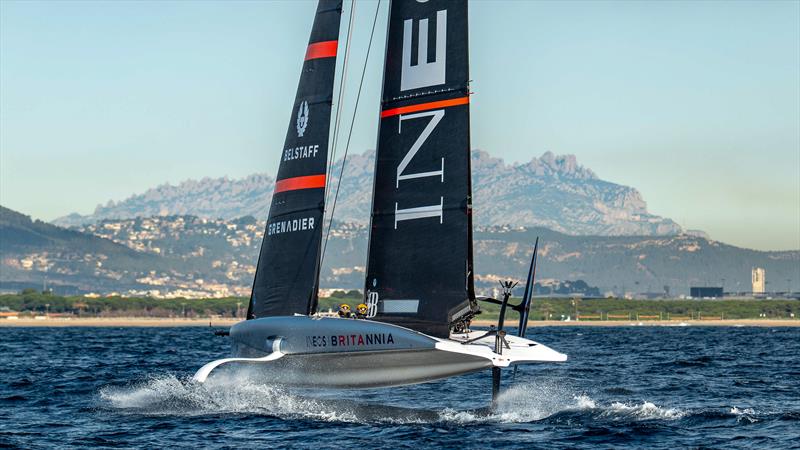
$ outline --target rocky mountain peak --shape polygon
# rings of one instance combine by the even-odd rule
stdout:
[[[514,226],[542,226],[564,233],[580,235],[667,235],[681,233],[681,228],[674,221],[648,213],[646,204],[636,189],[601,180],[593,171],[579,164],[575,155],[558,155],[546,152],[526,163],[507,163],[483,150],[472,150],[475,225],[482,226],[510,224]],[[73,214],[55,220],[57,224],[71,226],[93,223],[103,219],[119,219],[143,216],[192,215],[200,217],[229,219],[249,215],[261,219],[266,217],[274,188],[274,177],[259,172],[239,180],[226,177],[184,181],[176,185],[164,184],[118,202],[111,201],[96,208],[93,214],[86,216]],[[363,153],[349,155],[336,208],[336,219],[345,222],[365,223],[369,220],[375,152],[370,150]],[[341,158],[332,167],[331,184],[336,185],[342,165]]]
[[[561,155],[556,155],[548,151],[538,158],[534,158],[524,166],[529,172],[537,176],[564,177],[579,179],[596,179],[597,177],[591,170],[578,164],[576,156],[571,154]]]

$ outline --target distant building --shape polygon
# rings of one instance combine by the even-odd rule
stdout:
[[[766,291],[766,286],[765,269],[756,267],[752,269],[752,290],[753,294],[764,294]]]
[[[664,299],[668,298],[667,295],[666,296],[664,292],[645,292],[641,293],[635,295],[636,299]]]
[[[694,298],[719,298],[723,297],[723,287],[690,287],[690,296]]]

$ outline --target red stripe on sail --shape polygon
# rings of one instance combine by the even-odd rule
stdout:
[[[304,176],[289,178],[277,181],[275,187],[275,193],[304,189],[319,188],[325,188],[326,176],[324,175],[318,175]]]
[[[308,45],[305,57],[306,61],[314,59],[331,57],[335,57],[337,54],[338,40],[334,40],[332,41],[325,41],[314,43]]]
[[[465,95],[465,97],[419,104],[401,107],[385,110],[381,112],[381,118],[384,118],[402,114],[429,110],[467,104],[469,103],[469,97]]]

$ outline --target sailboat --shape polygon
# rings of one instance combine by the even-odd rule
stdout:
[[[286,137],[246,318],[229,329],[234,356],[210,362],[196,372],[194,379],[202,383],[214,372],[229,368],[253,370],[253,376],[275,384],[306,387],[367,388],[416,384],[492,368],[494,393],[499,389],[500,369],[523,363],[566,361],[566,355],[524,337],[532,295],[538,243],[535,247],[523,299],[517,306],[509,303],[514,283],[505,283],[503,299],[476,298],[473,277],[471,174],[470,165],[468,26],[466,0],[392,0],[389,15],[364,296],[368,311],[365,319],[317,316],[319,280],[332,104],[342,1],[319,0]],[[470,330],[471,321],[480,311],[479,300],[502,305],[498,325],[488,330]],[[517,336],[503,330],[505,312],[509,307],[521,313]]]

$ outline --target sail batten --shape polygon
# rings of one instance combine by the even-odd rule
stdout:
[[[341,0],[320,0],[316,12],[285,140],[280,156],[280,163],[261,248],[248,310],[248,319],[263,317],[311,313],[316,303],[318,270],[324,208],[330,125],[335,71],[342,6]]]
[[[473,296],[472,279],[471,218],[467,17],[467,1],[434,0],[419,2],[398,0],[391,4],[385,64],[371,221],[366,283],[367,301],[377,320],[398,324],[435,336],[448,337],[450,323],[469,310],[469,300]]]

